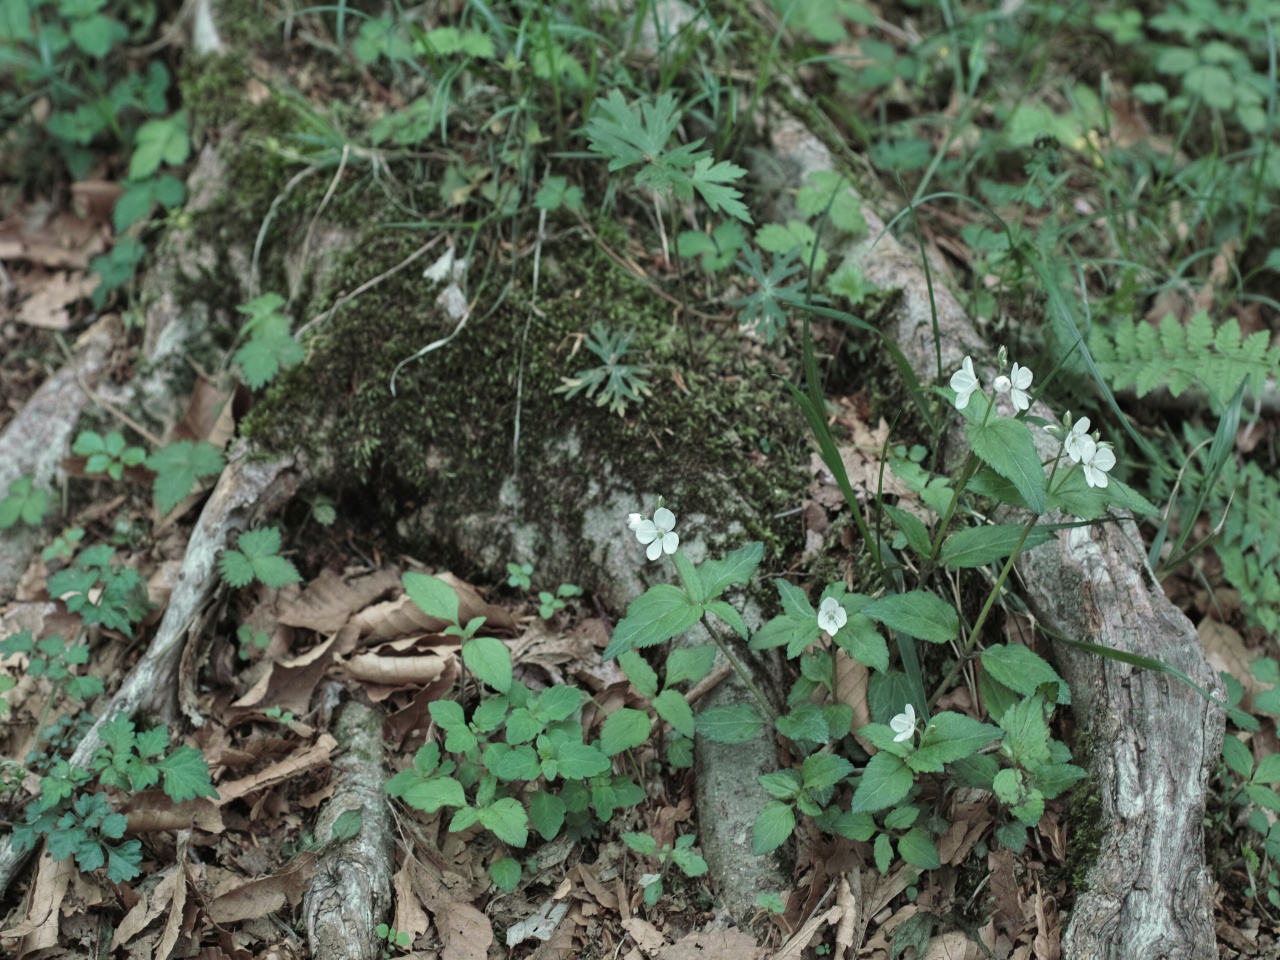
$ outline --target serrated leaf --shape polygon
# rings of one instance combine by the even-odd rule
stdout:
[[[937,643],[954,642],[959,636],[959,620],[954,608],[931,592],[917,590],[904,593],[887,595],[867,605],[862,611],[864,615],[893,629],[901,631],[909,636]]]
[[[722,600],[713,600],[706,604],[707,612],[712,613],[732,627],[743,640],[747,639],[749,632],[746,624],[740,613],[728,603]]]
[[[414,572],[405,572],[401,578],[406,594],[425,615],[454,624],[458,624],[459,606],[458,595],[451,586],[439,578]]]
[[[641,695],[650,698],[656,695],[658,688],[658,678],[656,672],[640,654],[634,650],[627,650],[618,656],[618,664],[632,684]]]
[[[655,855],[657,851],[657,845],[655,840],[652,836],[642,833],[622,833],[621,838],[630,848],[643,855],[650,856]]]
[[[905,759],[908,765],[915,772],[941,772],[944,764],[971,756],[984,747],[1000,738],[1003,733],[999,727],[982,723],[964,715],[952,712],[942,712],[931,717],[921,738],[919,748]]]
[[[495,885],[505,892],[510,893],[515,890],[519,883],[522,873],[522,869],[518,861],[510,857],[505,857],[490,865],[488,869],[489,874]]]
[[[184,745],[177,748],[168,756],[158,762],[156,766],[163,778],[163,791],[175,802],[179,803],[200,797],[219,798],[212,785],[208,765],[199,749]]]
[[[984,423],[968,422],[965,427],[973,452],[999,474],[1012,482],[1031,510],[1038,515],[1046,510],[1046,479],[1043,467],[1028,425],[1025,421],[1002,418],[993,418]]]
[[[238,551],[232,550],[225,550],[219,559],[219,570],[223,579],[230,587],[237,588],[246,586],[254,580],[254,569],[251,561],[244,555]]]
[[[1229,734],[1224,737],[1222,753],[1229,768],[1238,776],[1246,781],[1251,778],[1254,762],[1252,753],[1247,746],[1234,736]]]
[[[435,813],[443,806],[464,807],[466,802],[461,784],[456,779],[449,777],[437,777],[429,780],[421,780],[413,784],[403,791],[401,798],[409,806],[427,813]]]
[[[780,800],[793,800],[801,793],[802,785],[799,774],[795,770],[785,769],[758,777],[758,783],[774,798]]]
[[[206,442],[196,444],[189,441],[177,441],[151,454],[146,461],[147,467],[155,473],[154,492],[158,505],[162,512],[168,512],[193,490],[198,479],[219,474],[226,464],[221,454],[213,444]]]
[[[1019,524],[1002,524],[966,528],[955,532],[944,541],[940,554],[939,561],[942,565],[954,569],[979,567],[1010,556],[1022,537],[1025,527]],[[1055,537],[1055,533],[1046,527],[1036,526],[1031,529],[1022,545],[1022,552],[1027,551]]]
[[[692,709],[683,696],[675,690],[667,689],[654,698],[653,705],[656,712],[677,731],[688,737],[694,737],[696,726]]]
[[[778,732],[792,740],[799,741],[807,741],[823,744],[829,742],[830,734],[824,714],[817,704],[810,702],[803,702],[794,707],[788,714],[779,717],[775,725]]]
[[[534,791],[529,796],[529,813],[533,826],[544,840],[549,841],[556,837],[564,823],[566,812],[566,805],[560,797],[545,791]]]
[[[1273,753],[1264,757],[1259,762],[1251,778],[1254,783],[1275,783],[1280,782],[1280,754]]]
[[[898,528],[905,536],[909,546],[920,556],[928,556],[931,551],[931,542],[927,529],[922,521],[913,514],[905,510],[886,504],[882,508]]]
[[[499,639],[490,637],[475,637],[462,645],[462,659],[470,671],[481,680],[500,693],[507,693],[512,683],[512,664],[510,652],[504,643]]]
[[[913,775],[901,758],[882,750],[870,759],[864,771],[851,803],[851,811],[871,813],[894,806],[906,796],[913,784]]]
[[[541,693],[537,700],[538,706],[545,714],[549,722],[558,722],[566,719],[575,713],[582,702],[583,692],[575,687],[560,684],[548,688]]]
[[[873,848],[874,858],[878,869],[881,874],[886,874],[892,862],[893,854],[891,838],[886,833],[881,833],[876,836]]]
[[[713,645],[706,644],[692,647],[683,647],[672,650],[667,658],[665,686],[670,687],[677,683],[687,681],[698,683],[710,673],[715,659],[716,649]]]
[[[732,551],[722,559],[711,559],[704,562],[697,570],[707,598],[716,598],[730,586],[748,583],[758,567],[763,555],[763,543],[758,541],[754,541]]]
[[[478,811],[480,823],[492,832],[498,839],[511,846],[522,847],[526,845],[528,832],[528,815],[517,799],[511,798],[502,798]]]
[[[914,827],[898,840],[898,853],[907,863],[920,869],[938,869],[941,865],[940,858],[935,844],[927,832],[920,827]]]
[[[633,749],[647,741],[650,733],[650,716],[645,712],[629,708],[621,708],[608,716],[602,726],[600,735],[602,748],[607,755],[612,756],[629,749]]]
[[[301,582],[302,578],[294,565],[288,559],[278,556],[266,556],[257,558],[251,561],[254,576],[267,587],[278,588],[291,584]]]
[[[981,658],[984,670],[995,680],[1004,686],[1024,696],[1032,696],[1042,683],[1056,683],[1058,687],[1058,703],[1071,704],[1069,687],[1049,663],[1025,646],[1014,644],[998,644],[988,648],[982,653]]]
[[[663,642],[685,632],[700,619],[703,611],[701,606],[692,603],[684,591],[670,584],[659,584],[649,589],[629,605],[626,617],[618,623],[604,654],[604,659],[608,660],[633,647],[644,647]]]
[[[756,736],[763,726],[763,721],[753,708],[745,704],[728,706],[714,707],[703,710],[697,717],[695,723],[696,733],[714,742],[733,744],[746,742]]]
[[[781,846],[791,835],[794,831],[796,823],[794,812],[790,805],[778,800],[771,800],[762,809],[754,821],[752,835],[752,854],[758,856],[769,853]]]
[[[845,758],[831,754],[818,753],[807,757],[802,765],[802,775],[804,786],[810,790],[823,789],[834,786],[853,772],[853,765]]]

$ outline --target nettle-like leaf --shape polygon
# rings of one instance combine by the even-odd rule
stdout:
[[[282,370],[295,365],[305,358],[305,350],[290,333],[291,319],[279,311],[285,302],[278,294],[268,293],[238,307],[238,311],[249,316],[242,331],[249,335],[249,340],[236,351],[233,359],[240,366],[246,382],[252,389],[259,389],[274,378]]]
[[[301,576],[290,561],[278,555],[282,543],[279,528],[267,527],[242,533],[237,544],[238,550],[225,550],[219,560],[219,569],[224,580],[232,587],[244,587],[256,579],[268,587],[277,588],[301,581]]]
[[[157,503],[161,511],[168,512],[192,491],[199,479],[220,474],[225,465],[224,458],[216,446],[204,440],[199,443],[183,440],[170,444],[147,457],[146,466],[155,473],[154,492]]]

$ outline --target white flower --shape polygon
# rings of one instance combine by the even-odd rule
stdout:
[[[1094,443],[1088,433],[1091,420],[1087,417],[1082,417],[1073,424],[1069,433],[1065,438],[1063,444],[1065,451],[1074,462],[1079,462],[1083,459],[1086,448],[1086,441],[1090,444]]]
[[[820,628],[833,637],[838,631],[842,627],[847,623],[848,617],[847,613],[835,597],[828,597],[822,601],[818,614],[818,623]]]
[[[954,373],[950,380],[950,385],[957,394],[955,401],[956,408],[961,410],[968,406],[971,395],[979,388],[980,384],[975,372],[971,357],[966,356],[963,361],[961,369]]]
[[[892,718],[889,725],[896,734],[894,738],[895,742],[901,742],[911,739],[914,735],[916,727],[916,717],[913,705],[909,702],[905,704],[904,712]]]
[[[647,556],[650,561],[657,560],[663,553],[672,554],[678,549],[679,537],[673,530],[676,519],[671,510],[660,506],[655,512],[652,520],[642,519],[633,528],[639,542],[647,545]]]
[[[638,526],[644,519],[642,515],[638,513],[631,513],[628,517],[628,528],[634,532]]]
[[[1004,376],[997,377],[993,384],[995,390],[999,393],[1010,393],[1015,409],[1020,411],[1028,409],[1030,405],[1030,396],[1027,390],[1030,386],[1033,379],[1033,373],[1027,368],[1021,367],[1015,362],[1008,377]]]
[[[1114,467],[1117,461],[1113,452],[1108,444],[1095,444],[1091,438],[1088,441],[1088,449],[1082,454],[1081,459],[1086,481],[1090,487],[1104,488],[1108,486],[1108,478],[1106,473]]]

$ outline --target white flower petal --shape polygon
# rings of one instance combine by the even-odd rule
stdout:
[[[1006,376],[999,376],[994,380],[993,385],[994,390],[998,393],[1008,393],[1012,387],[1011,379]]]
[[[904,708],[904,712],[892,718],[889,725],[896,735],[894,738],[895,742],[903,742],[914,736],[916,724],[916,718],[914,708],[911,703],[907,703]]]
[[[847,622],[848,618],[847,613],[836,598],[828,597],[822,601],[818,614],[818,626],[833,637]]]
[[[1034,376],[1032,371],[1025,367],[1021,367],[1015,362],[1012,366],[1010,377],[1011,382],[1016,389],[1027,390],[1030,386]]]
[[[648,545],[646,551],[647,558],[651,561],[657,560],[662,555],[662,544],[661,540],[655,537]]]
[[[635,534],[638,541],[643,544],[647,544],[656,540],[661,534],[652,520],[643,519],[635,528]]]
[[[640,513],[631,513],[628,517],[628,526],[632,531],[636,530],[638,526],[644,519]]]
[[[673,532],[667,532],[661,538],[661,549],[668,555],[675,553],[679,545],[679,536]]]
[[[653,522],[657,529],[665,533],[670,531],[674,528],[676,520],[674,513],[665,507],[659,507],[654,514]]]

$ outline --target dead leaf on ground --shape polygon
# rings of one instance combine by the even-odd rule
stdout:
[[[316,870],[316,859],[314,853],[304,852],[287,868],[277,873],[243,883],[213,899],[208,906],[209,917],[216,923],[227,924],[270,915],[289,907],[296,907],[301,900]]]

